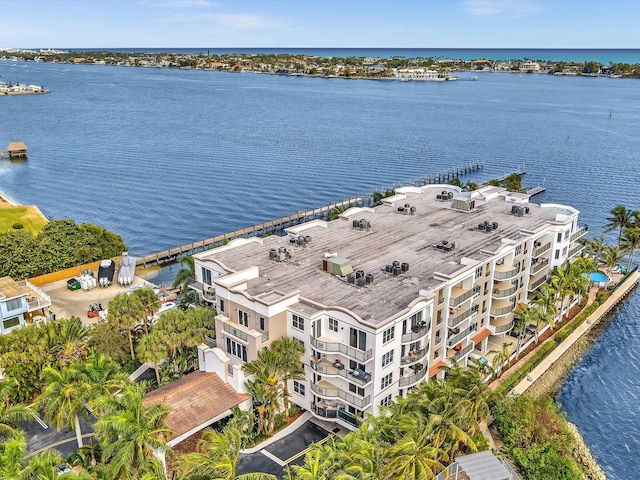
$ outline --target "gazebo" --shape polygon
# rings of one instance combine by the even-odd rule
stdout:
[[[7,149],[10,159],[17,158],[27,158],[27,149],[26,145],[22,142],[12,142],[8,145]]]

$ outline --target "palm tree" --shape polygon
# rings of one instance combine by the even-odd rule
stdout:
[[[128,335],[130,347],[131,359],[135,360],[135,354],[133,344],[133,328],[137,325],[144,315],[144,307],[139,298],[136,296],[125,293],[119,293],[109,302],[108,309],[107,319],[109,323],[117,327],[126,331]]]
[[[282,373],[284,396],[285,417],[289,418],[289,397],[288,382],[294,380],[305,380],[302,357],[304,353],[304,344],[295,338],[288,337],[284,337],[273,342],[271,348],[276,355],[275,360],[279,365],[279,369]]]
[[[494,356],[492,360],[493,369],[494,373],[493,377],[496,378],[500,375],[498,374],[505,372],[509,368],[511,360],[511,355],[510,346],[513,344],[510,342],[503,342],[502,349],[499,351],[493,350],[488,353],[494,353]]]
[[[627,270],[630,270],[631,266],[633,262],[636,250],[640,247],[640,227],[629,227],[624,229],[622,235],[622,239],[620,245],[623,251],[629,254],[629,258],[627,264]]]
[[[205,453],[195,452],[188,453],[180,459],[180,478],[187,480],[206,480],[210,479],[223,480],[275,480],[276,476],[262,473],[252,473],[237,475],[237,468],[240,457],[240,452],[243,447],[242,436],[235,428],[225,428],[221,433],[211,429],[206,431],[199,443],[199,447]]]
[[[73,361],[77,361],[86,358],[88,351],[88,346],[89,336],[87,330],[82,323],[80,319],[76,317],[68,319],[62,319],[46,324],[46,335],[48,347],[61,365],[67,365]]]
[[[144,329],[145,333],[148,333],[148,321],[158,310],[160,306],[160,302],[157,295],[155,293],[151,288],[144,287],[133,291],[132,295],[135,295],[140,301],[143,307],[144,312],[143,319],[144,325]]]
[[[527,324],[536,324],[536,314],[535,309],[521,302],[516,308],[514,312],[514,316],[515,324],[514,328],[517,333],[517,345],[515,358],[517,359],[521,353],[520,349],[521,349],[523,333],[526,331]]]
[[[597,261],[601,259],[606,247],[604,240],[604,234],[590,240],[585,240],[585,252],[591,256]]]
[[[42,373],[45,380],[46,387],[36,403],[36,409],[43,410],[45,421],[54,424],[59,432],[64,426],[70,430],[75,431],[78,447],[83,447],[80,417],[88,419],[88,411],[86,407],[89,397],[90,386],[84,379],[76,365],[73,364],[60,370],[50,367],[45,367]]]
[[[74,364],[73,367],[77,369],[79,376],[87,387],[86,398],[88,405],[92,405],[102,396],[115,394],[131,383],[127,374],[123,373],[119,365],[108,357],[94,352],[88,358],[86,362]]]
[[[186,285],[195,278],[195,267],[194,258],[190,256],[184,256],[179,259],[179,262],[184,266],[177,273],[173,283],[173,288]]]
[[[15,379],[0,381],[0,437],[11,438],[16,436],[20,430],[18,426],[18,422],[35,420],[36,416],[35,412],[29,408],[19,404],[12,403],[10,395],[13,385],[18,383]]]
[[[191,349],[196,346],[205,342],[206,336],[209,326],[211,322],[212,312],[206,308],[198,307],[199,308],[190,309],[186,312],[178,309],[174,309],[163,313],[154,325],[152,335],[156,336],[165,343],[175,371],[181,370],[178,358],[182,349]],[[207,314],[202,314],[202,310],[206,310]]]
[[[607,218],[608,225],[604,232],[613,230],[617,227],[619,229],[618,240],[618,245],[620,245],[623,230],[628,227],[632,225],[632,220],[633,212],[629,210],[623,205],[618,205],[610,211],[611,216]]]
[[[146,468],[149,463],[153,463],[158,461],[154,456],[170,450],[166,443],[166,438],[172,430],[164,423],[169,411],[165,405],[158,404],[147,407],[143,404],[144,386],[135,385],[126,387],[119,396],[102,396],[96,403],[100,409],[105,412],[94,425],[95,433],[101,444],[102,448],[103,462],[107,465],[106,470],[109,479],[125,479],[136,478],[137,474]]]
[[[622,256],[621,246],[612,246],[606,245],[604,252],[604,261],[608,269],[608,274],[610,274],[612,269],[617,266]]]
[[[138,345],[138,355],[141,360],[153,364],[158,386],[160,386],[161,382],[159,370],[159,365],[168,355],[168,351],[167,344],[162,340],[160,336],[152,334],[153,335],[148,335],[141,339]]]

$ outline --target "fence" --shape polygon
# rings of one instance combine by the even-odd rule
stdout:
[[[28,280],[35,286],[40,286],[57,281],[71,278],[80,275],[86,269],[90,269],[95,273],[97,273],[101,260],[89,263],[46,274],[34,277]],[[112,259],[118,266],[122,257],[119,256]]]

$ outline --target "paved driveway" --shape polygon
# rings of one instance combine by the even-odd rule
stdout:
[[[20,425],[25,432],[27,440],[27,455],[35,453],[44,449],[53,448],[61,452],[64,458],[76,451],[78,446],[75,432],[64,429],[59,433],[53,425],[45,429],[40,423],[35,422],[26,422]],[[92,438],[84,435],[92,435],[93,431],[92,424],[96,419],[90,416],[89,423],[85,422],[82,418],[80,422],[84,445]]]

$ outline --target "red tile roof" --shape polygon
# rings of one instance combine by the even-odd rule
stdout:
[[[441,360],[438,360],[429,368],[428,377],[431,378],[440,372],[440,367],[445,366],[447,366],[445,362]]]
[[[488,337],[491,333],[488,328],[483,328],[483,329],[479,331],[476,335],[474,335],[471,339],[476,345],[483,340]]]
[[[148,406],[163,403],[171,410],[165,422],[174,430],[170,436],[171,440],[203,424],[248,399],[250,395],[237,393],[231,386],[220,379],[215,373],[196,371],[148,393],[145,397],[144,404]]]

